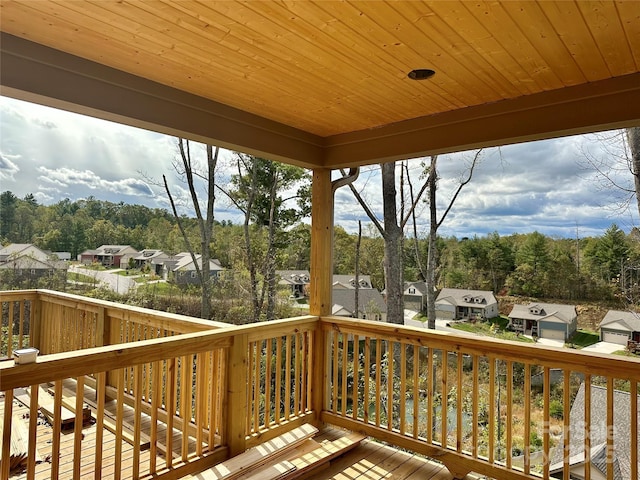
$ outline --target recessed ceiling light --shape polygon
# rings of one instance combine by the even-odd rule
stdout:
[[[414,70],[413,70],[408,73],[408,77],[413,80],[423,80],[427,79],[431,77],[435,74],[435,71],[430,69],[416,69]]]

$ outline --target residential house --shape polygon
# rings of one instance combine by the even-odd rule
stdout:
[[[492,291],[487,291],[463,289],[443,288],[438,295],[435,302],[436,318],[455,320],[466,319],[478,319],[484,320],[499,316],[498,303]]]
[[[0,263],[5,263],[11,260],[23,257],[30,257],[45,262],[51,260],[50,255],[39,248],[32,244],[24,244],[14,243],[1,248],[0,249]]]
[[[339,275],[333,274],[333,289],[355,289],[356,282],[355,275]],[[359,275],[358,280],[360,290],[361,289],[372,289],[373,287],[371,281],[370,275]]]
[[[169,255],[160,250],[150,249],[144,249],[133,257],[135,268],[142,269],[148,268],[149,270],[157,275],[161,275],[163,271],[163,266],[165,261],[171,258]]]
[[[569,339],[577,329],[577,316],[576,307],[572,305],[537,303],[531,303],[528,305],[515,305],[509,315],[509,324],[512,329],[517,332],[542,338],[556,339],[565,341]]]
[[[177,261],[171,269],[172,275],[175,283],[179,285],[192,285],[200,283],[197,275],[196,266],[190,253],[181,253]],[[210,277],[215,280],[224,269],[218,259],[210,259]],[[201,255],[196,253],[195,257],[199,267],[202,267]],[[169,262],[173,263],[174,259]]]
[[[79,261],[84,264],[89,265],[93,263],[99,263],[104,266],[120,268],[128,268],[129,259],[134,257],[138,252],[137,250],[129,245],[103,245],[94,250],[87,250],[81,253],[79,257]]]
[[[362,288],[358,290],[358,311],[356,314],[355,295],[355,288],[334,288],[332,295],[332,315],[386,322],[387,318],[387,309],[386,304],[382,295],[377,289],[369,288]]]
[[[302,298],[307,296],[308,288],[310,280],[310,274],[308,270],[281,270],[275,272],[279,280],[277,284],[290,287],[291,293],[291,298]]]
[[[0,270],[5,271],[9,270],[13,272],[17,280],[34,280],[53,275],[56,270],[66,270],[67,266],[65,262],[60,260],[35,246],[31,244],[12,244],[0,249]]]
[[[591,384],[590,393],[591,397],[590,414],[591,422],[589,431],[591,451],[589,453],[591,464],[590,475],[593,480],[607,479],[606,451],[608,431],[607,422],[607,388]],[[631,450],[628,432],[632,421],[630,405],[630,393],[614,389],[613,394],[613,480],[626,480],[631,478]],[[570,446],[569,457],[570,479],[585,479],[585,458],[584,439],[585,427],[584,423],[585,413],[585,384],[582,382],[571,407],[570,414],[569,440]],[[555,478],[562,478],[563,468],[563,441],[561,437],[552,453],[551,460],[550,474]],[[636,421],[640,431],[640,417],[636,417]],[[640,460],[637,467],[640,472]],[[640,394],[638,400],[640,405]]]
[[[625,346],[631,341],[640,342],[640,313],[625,311],[609,310],[599,325],[600,337],[601,341],[620,344]]]
[[[426,310],[427,306],[427,287],[425,282],[405,282],[403,295],[404,297],[404,303],[405,309],[411,310],[419,312]]]

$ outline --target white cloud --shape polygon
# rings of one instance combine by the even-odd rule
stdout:
[[[14,180],[14,177],[20,170],[18,166],[13,160],[20,160],[20,155],[7,155],[0,152],[0,179],[10,180]]]

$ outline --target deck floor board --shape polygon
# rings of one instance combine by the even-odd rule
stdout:
[[[330,462],[328,466],[304,478],[311,480],[380,480],[385,479],[408,480],[452,480],[451,476],[444,466],[422,457],[370,440],[365,440],[357,447]],[[44,461],[36,466],[36,480],[43,480],[51,478],[52,428],[45,422],[39,421],[37,430],[38,450]],[[96,426],[94,422],[83,427],[81,478],[94,478]],[[64,431],[62,436],[59,480],[73,479],[74,435],[72,429]],[[113,478],[115,467],[115,435],[105,429],[103,433],[102,478]],[[122,460],[120,466],[123,480],[132,479],[133,446],[122,442]],[[328,427],[314,438],[318,443],[324,440],[334,440],[345,434],[340,429]],[[148,470],[150,451],[140,451],[141,463],[141,478],[150,478]],[[28,408],[14,400],[13,413],[19,415],[28,414]],[[10,479],[15,480],[26,479],[26,472],[21,473],[13,472]],[[165,464],[165,458],[160,454],[157,458],[158,469],[162,470]],[[0,398],[0,413],[4,416],[4,398]],[[176,449],[179,454],[179,442],[174,439]],[[197,478],[186,474],[185,480]],[[179,458],[173,461],[179,463]]]

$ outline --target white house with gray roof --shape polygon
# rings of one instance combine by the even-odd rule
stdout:
[[[599,325],[600,335],[600,339],[605,342],[614,343],[626,346],[630,340],[640,343],[640,313],[627,311],[609,310]]]
[[[509,325],[514,331],[542,338],[554,339],[567,341],[577,329],[577,314],[576,307],[572,305],[541,303],[536,302],[525,305],[515,305],[509,315]]]
[[[436,318],[448,320],[475,319],[489,319],[499,316],[498,303],[492,291],[486,291],[465,289],[443,288],[438,295],[435,304]]]

